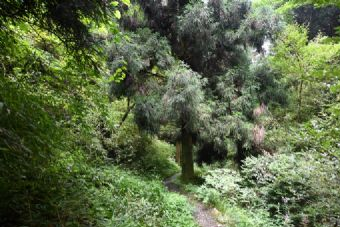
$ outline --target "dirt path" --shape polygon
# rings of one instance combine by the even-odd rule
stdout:
[[[210,208],[209,208],[200,202],[196,200],[189,195],[183,192],[178,185],[174,183],[175,179],[181,174],[177,174],[169,178],[164,181],[164,185],[167,187],[169,191],[175,192],[183,195],[187,197],[189,201],[194,207],[195,208],[194,212],[194,216],[196,220],[200,227],[223,227],[223,225],[219,224],[214,217],[213,214],[214,209]]]

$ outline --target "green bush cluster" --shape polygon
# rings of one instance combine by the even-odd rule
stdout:
[[[119,101],[115,101],[106,107],[106,110],[101,113],[93,114],[95,115],[100,115],[92,118],[96,129],[98,128],[97,133],[105,148],[108,152],[110,159],[116,164],[122,165],[130,169],[133,169],[161,177],[163,179],[172,175],[179,171],[179,166],[174,162],[175,150],[175,146],[142,132],[135,123],[133,119],[133,113],[130,113],[126,120],[120,125],[120,122],[125,110],[123,107],[125,103],[124,99]],[[97,121],[102,118],[102,123]],[[102,124],[101,128],[98,126]]]
[[[282,154],[271,156],[270,155],[257,158],[250,158],[246,160],[243,172],[245,181],[247,185],[254,189],[258,197],[264,202],[260,205],[270,211],[272,215],[283,215],[286,221],[296,226],[301,225],[313,226],[318,225],[331,226],[339,220],[339,206],[338,204],[340,191],[338,185],[340,178],[337,161],[332,160],[314,153],[297,153],[293,154]]]
[[[205,183],[194,190],[198,198],[219,208],[229,217],[235,217],[235,211],[238,215],[240,210],[248,211],[248,215],[245,222],[252,220],[253,225],[257,222],[252,219],[252,215],[256,213],[255,217],[262,217],[261,221],[268,220],[260,225],[270,225],[319,226],[334,226],[339,220],[339,215],[340,208],[338,204],[340,192],[338,185],[340,178],[337,162],[326,157],[322,157],[314,153],[293,153],[291,154],[285,154],[267,155],[256,157],[250,157],[246,159],[240,172],[222,168],[208,171],[204,177]]]
[[[257,199],[257,195],[252,188],[243,187],[244,180],[239,172],[225,168],[216,168],[208,171],[204,176],[205,183],[199,187],[195,186],[188,186],[187,189],[195,194],[197,198],[205,203],[210,204],[217,208],[221,213],[218,218],[219,221],[227,226],[240,226],[244,227],[253,226],[261,226],[272,227],[281,226],[282,224],[280,220],[275,220],[270,218],[270,214],[265,208],[253,206],[253,201]]]
[[[90,201],[94,201],[96,203],[93,211],[96,216],[96,220],[102,220],[102,226],[119,226],[123,227],[130,226],[175,226],[185,226],[194,227],[195,225],[191,215],[191,208],[184,197],[167,192],[159,181],[155,180],[147,180],[142,177],[138,177],[114,167],[100,169],[93,169],[90,190],[92,197]]]

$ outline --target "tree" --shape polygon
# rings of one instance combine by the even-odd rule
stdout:
[[[248,1],[224,0],[212,0],[205,3],[201,1],[193,1],[187,4],[181,4],[175,0],[173,1],[139,1],[147,19],[146,25],[168,38],[172,50],[178,58],[190,66],[192,70],[209,79],[209,85],[202,88],[207,95],[204,105],[207,116],[212,113],[213,123],[206,124],[189,133],[198,135],[200,146],[212,145],[221,155],[226,153],[226,140],[233,140],[238,141],[240,153],[245,154],[243,147],[250,148],[250,126],[252,110],[256,105],[258,95],[256,91],[257,83],[249,66],[251,61],[250,50],[253,46],[260,52],[265,38],[271,38],[273,32],[279,28],[279,19],[269,7],[253,9]],[[115,74],[125,64],[124,77],[121,82],[112,84],[112,94],[118,97],[127,97],[133,103],[135,120],[142,130],[157,134],[159,127],[157,120],[162,125],[168,120],[160,115],[157,101],[165,88],[160,83],[149,86],[150,79],[165,75],[164,71],[171,65],[164,54],[168,47],[160,36],[148,39],[142,38],[139,28],[143,24],[139,13],[130,13],[126,29],[132,29],[134,33],[129,33],[132,40],[124,40],[111,51],[110,59],[111,73]],[[218,91],[218,86],[226,88],[226,90],[220,89],[222,93],[230,90],[229,99],[223,97]],[[230,128],[221,133],[217,130],[227,123]],[[158,64],[169,62],[166,66]],[[225,111],[228,105],[230,105],[229,111]],[[157,40],[164,44],[157,45]],[[213,132],[207,134],[201,131]],[[209,155],[213,153],[210,148]],[[237,123],[233,124],[233,118]],[[179,137],[182,141],[181,132]],[[178,123],[179,128],[183,127]]]
[[[321,8],[317,8],[312,5],[303,5],[293,10],[294,20],[300,25],[302,25],[308,28],[308,37],[310,40],[316,37],[320,32],[324,35],[329,37],[336,36],[336,27],[340,26],[339,16],[340,12],[340,8],[333,6],[326,6]]]
[[[107,23],[113,13],[115,8],[119,4],[111,4],[111,1],[99,0],[86,0],[82,1],[76,0],[42,0],[44,1],[36,0],[25,1],[16,0],[12,1],[0,1],[0,26],[7,26],[6,23],[11,22],[15,23],[20,22],[26,22],[34,25],[42,29],[46,30],[55,35],[69,47],[89,47],[94,40],[89,30],[92,24]]]
[[[340,45],[325,40],[324,38],[320,37],[308,42],[307,30],[303,27],[295,25],[288,25],[279,38],[274,49],[274,54],[271,58],[271,63],[274,68],[280,71],[284,78],[290,85],[290,87],[295,89],[297,107],[296,112],[298,119],[302,120],[302,115],[303,107],[307,107],[304,102],[304,90],[310,88],[317,81],[323,80],[329,73],[331,71],[329,63],[336,58],[340,49]],[[313,103],[309,105],[313,107]]]
[[[275,16],[273,11],[268,8],[262,8],[253,10],[249,1],[244,0],[240,1],[232,0],[210,0],[207,5],[200,1],[185,6],[183,13],[178,16],[177,27],[178,41],[173,46],[174,52],[194,70],[200,73],[205,77],[210,77],[213,81],[218,76],[225,73],[230,68],[239,66],[245,62],[248,48],[254,46],[260,51],[265,37],[270,38],[270,34],[275,32],[278,28],[279,17]]]
[[[147,116],[141,117],[141,114],[147,113],[152,109],[150,105],[152,103],[144,99],[153,95],[159,90],[159,85],[165,82],[166,78],[164,75],[164,71],[168,69],[173,64],[174,60],[171,54],[171,49],[166,39],[162,37],[157,33],[153,33],[150,29],[145,28],[136,30],[136,32],[128,32],[124,33],[129,37],[124,39],[117,43],[113,42],[108,49],[108,64],[111,76],[109,77],[110,85],[110,95],[111,99],[116,98],[127,98],[127,110],[122,120],[121,125],[132,109],[137,105],[139,114],[138,123],[148,125],[146,122],[142,122],[142,119],[148,120]]]
[[[183,9],[189,2],[189,0],[161,0],[163,1],[157,0],[138,0],[144,11],[148,19],[148,26],[152,29],[158,32],[162,35],[168,38],[171,43],[174,43],[176,39],[176,28],[175,24],[176,22],[176,18]]]
[[[178,37],[177,42],[171,44],[175,53],[195,71],[199,72],[203,77],[208,78],[209,85],[204,88],[207,95],[206,105],[211,114],[212,119],[207,121],[199,132],[199,155],[208,152],[205,156],[225,157],[230,143],[237,143],[237,155],[245,157],[246,152],[250,150],[251,146],[250,126],[252,109],[256,104],[258,95],[256,87],[258,86],[253,74],[250,70],[250,64],[251,60],[250,49],[254,48],[261,53],[264,40],[272,38],[280,28],[280,19],[269,6],[253,9],[249,1],[221,0],[212,0],[205,3],[198,1],[194,1],[183,8],[183,12],[179,14],[176,26]]]
[[[203,83],[198,74],[192,71],[186,65],[180,64],[168,71],[169,75],[168,82],[166,86],[166,92],[163,97],[163,103],[167,119],[175,122],[180,129],[180,139],[182,148],[181,151],[181,157],[182,177],[183,181],[187,182],[193,179],[194,175],[193,160],[193,133],[197,131],[199,123],[200,111],[204,96],[202,89]]]

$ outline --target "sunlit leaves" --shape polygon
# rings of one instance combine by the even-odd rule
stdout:
[[[305,111],[305,116],[309,115],[311,110],[317,108],[322,102],[326,102],[328,89],[330,85],[337,82],[337,64],[336,64],[340,49],[340,44],[334,43],[323,37],[319,36],[308,42],[307,31],[304,27],[302,27],[295,25],[288,25],[278,39],[273,50],[273,55],[270,57],[270,61],[273,68],[281,73],[281,82],[286,83],[291,90],[293,95],[292,97],[298,107],[296,110],[300,119],[301,116],[301,111]]]
[[[126,78],[126,72],[127,68],[126,66],[122,66],[122,67],[116,69],[116,70],[113,75],[110,76],[108,82],[114,82],[118,83],[122,81]]]
[[[119,2],[117,1],[112,1],[111,4],[113,7],[117,7],[119,4]]]
[[[119,10],[115,10],[114,12],[114,16],[118,19],[122,18],[121,17],[121,14]]]
[[[132,5],[131,4],[130,0],[121,0],[123,4],[124,4],[128,6]]]
[[[301,79],[310,81],[317,80],[322,80],[324,76],[329,75],[328,71],[331,72],[331,64],[333,60],[335,60],[339,53],[340,49],[340,44],[328,42],[326,38],[319,36],[308,43],[307,32],[305,28],[294,25],[289,25],[278,40],[275,48],[273,57],[271,57],[271,62],[273,66],[280,70],[285,74],[297,79],[301,76]]]

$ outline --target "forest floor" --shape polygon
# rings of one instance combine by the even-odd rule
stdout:
[[[169,189],[167,190],[186,196],[191,204],[194,208],[194,215],[195,219],[199,225],[201,227],[222,227],[223,225],[218,223],[215,217],[214,213],[215,213],[219,212],[214,208],[209,207],[198,201],[191,195],[188,193],[183,191],[179,185],[175,183],[175,181],[180,175],[181,174],[176,174],[169,178],[168,178],[164,181],[164,185]]]

